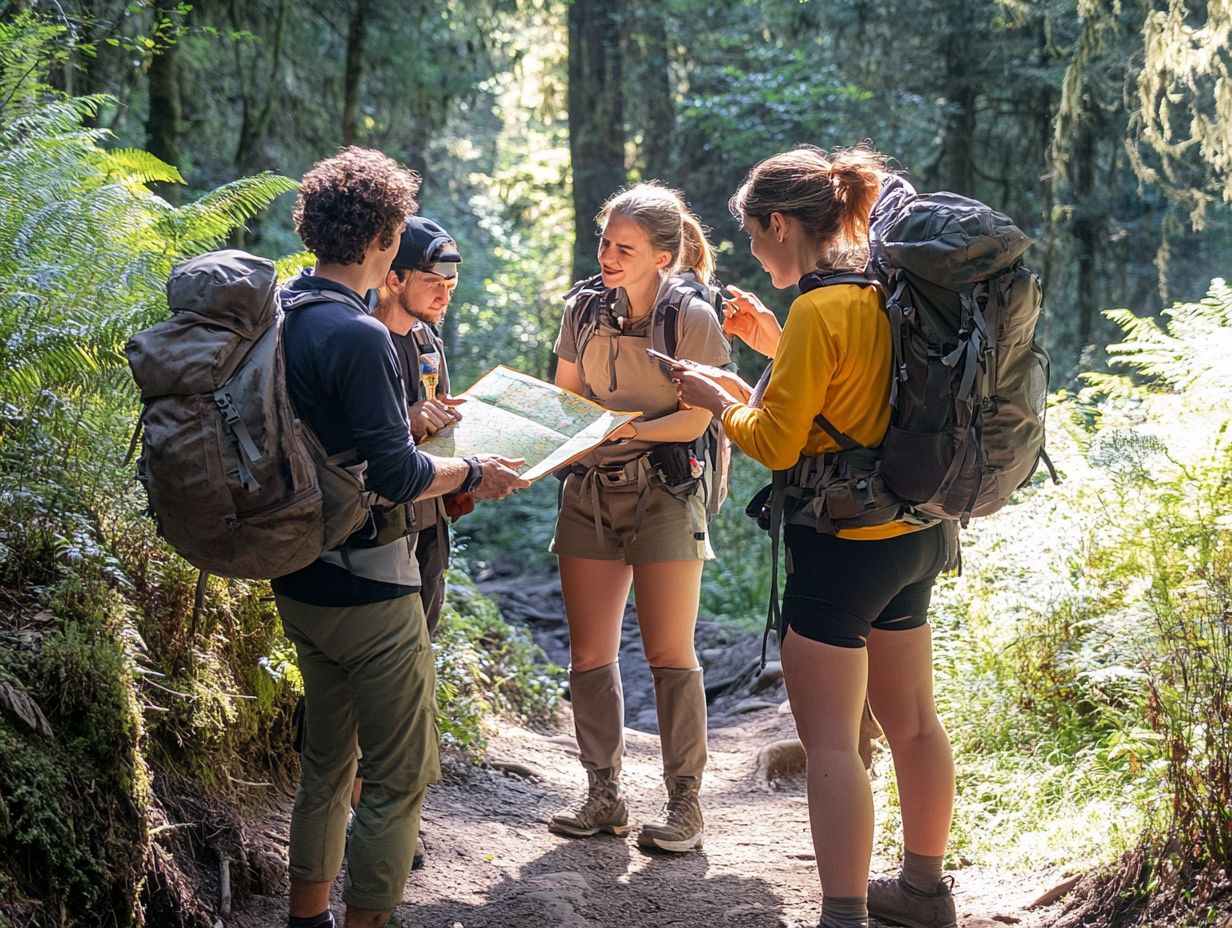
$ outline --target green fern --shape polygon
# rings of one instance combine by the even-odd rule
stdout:
[[[1124,309],[1108,310],[1105,315],[1124,330],[1126,338],[1118,344],[1109,346],[1108,353],[1113,362],[1134,368],[1161,386],[1226,397],[1232,386],[1232,365],[1227,361],[1232,355],[1232,288],[1221,278],[1212,282],[1207,298],[1199,302],[1176,304],[1163,312],[1168,319],[1166,330],[1153,319],[1139,317]]]
[[[228,183],[183,207],[167,209],[155,230],[164,236],[170,247],[180,254],[192,254],[216,247],[235,229],[257,214],[279,195],[297,189],[298,183],[283,176],[267,172]]]
[[[122,345],[132,332],[166,315],[163,283],[175,261],[219,245],[234,230],[296,184],[273,173],[235,181],[177,209],[148,190],[149,183],[181,181],[179,171],[147,153],[129,149],[109,151],[101,147],[107,133],[80,125],[107,101],[104,97],[49,100],[44,106],[0,120],[0,371],[0,399],[22,408],[42,389],[114,387],[110,372],[124,367]]]
[[[161,183],[176,183],[181,184],[185,182],[179,170],[146,151],[129,148],[111,150],[101,154],[99,161],[99,168],[115,180],[132,181],[140,184]]]
[[[307,251],[303,251],[295,254],[286,256],[275,262],[277,276],[279,280],[284,282],[295,276],[305,268],[313,265],[316,259],[313,254]]]

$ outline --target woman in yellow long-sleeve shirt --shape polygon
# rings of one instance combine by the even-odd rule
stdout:
[[[950,878],[942,876],[942,862],[950,826],[954,787],[951,748],[933,701],[931,632],[926,618],[932,587],[946,557],[941,526],[893,522],[837,530],[825,525],[788,524],[784,533],[792,565],[784,591],[782,658],[790,702],[807,755],[810,822],[823,895],[822,928],[864,928],[870,914],[902,925],[942,928],[956,924]],[[880,446],[890,420],[891,331],[876,288],[825,278],[863,268],[867,259],[869,215],[886,176],[883,157],[865,148],[828,153],[809,147],[773,156],[754,167],[730,203],[750,239],[751,250],[779,289],[800,286],[779,338],[774,317],[749,294],[738,294],[727,328],[775,359],[760,405],[752,407],[737,383],[683,368],[674,370],[683,402],[719,416],[728,435],[750,456],[779,471],[838,450],[839,442],[815,419],[820,413],[835,431],[869,448]],[[906,856],[899,877],[868,881],[873,827],[871,789],[856,747],[866,692],[893,753],[902,810]]]

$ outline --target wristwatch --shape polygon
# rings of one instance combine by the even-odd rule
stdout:
[[[483,472],[482,463],[478,457],[468,457],[464,459],[468,469],[467,475],[460,486],[458,491],[468,493],[472,492],[480,486],[483,480]]]

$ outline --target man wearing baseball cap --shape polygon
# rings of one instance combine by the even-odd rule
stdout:
[[[404,382],[410,431],[417,444],[463,416],[457,408],[463,401],[449,397],[449,379],[442,340],[437,327],[443,319],[456,286],[461,257],[451,236],[437,223],[416,215],[407,218],[398,249],[383,283],[376,291],[377,303],[371,314],[388,328]],[[412,503],[414,550],[420,573],[420,595],[430,636],[434,636],[442,611],[445,595],[444,573],[449,557],[448,521],[443,496]],[[425,847],[421,836],[417,836],[412,865],[416,870],[424,863]],[[358,804],[364,773],[361,759],[352,796],[352,808]]]
[[[417,443],[463,417],[458,407],[463,401],[452,399],[444,347],[438,328],[444,317],[458,281],[458,273],[462,258],[452,237],[437,222],[418,216],[408,217],[398,251],[379,293],[373,315],[388,327],[405,381],[411,432]],[[415,549],[420,568],[422,598],[430,634],[434,633],[440,618],[445,594],[444,574],[449,554],[448,523],[442,499],[436,498],[414,504],[416,539]]]

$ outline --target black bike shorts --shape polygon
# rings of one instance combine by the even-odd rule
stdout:
[[[784,532],[792,569],[786,581],[782,611],[784,623],[806,638],[839,647],[864,648],[870,629],[905,630],[925,625],[933,587],[946,558],[946,545],[941,524],[882,540],[850,540],[819,532],[809,526],[788,525]]]

